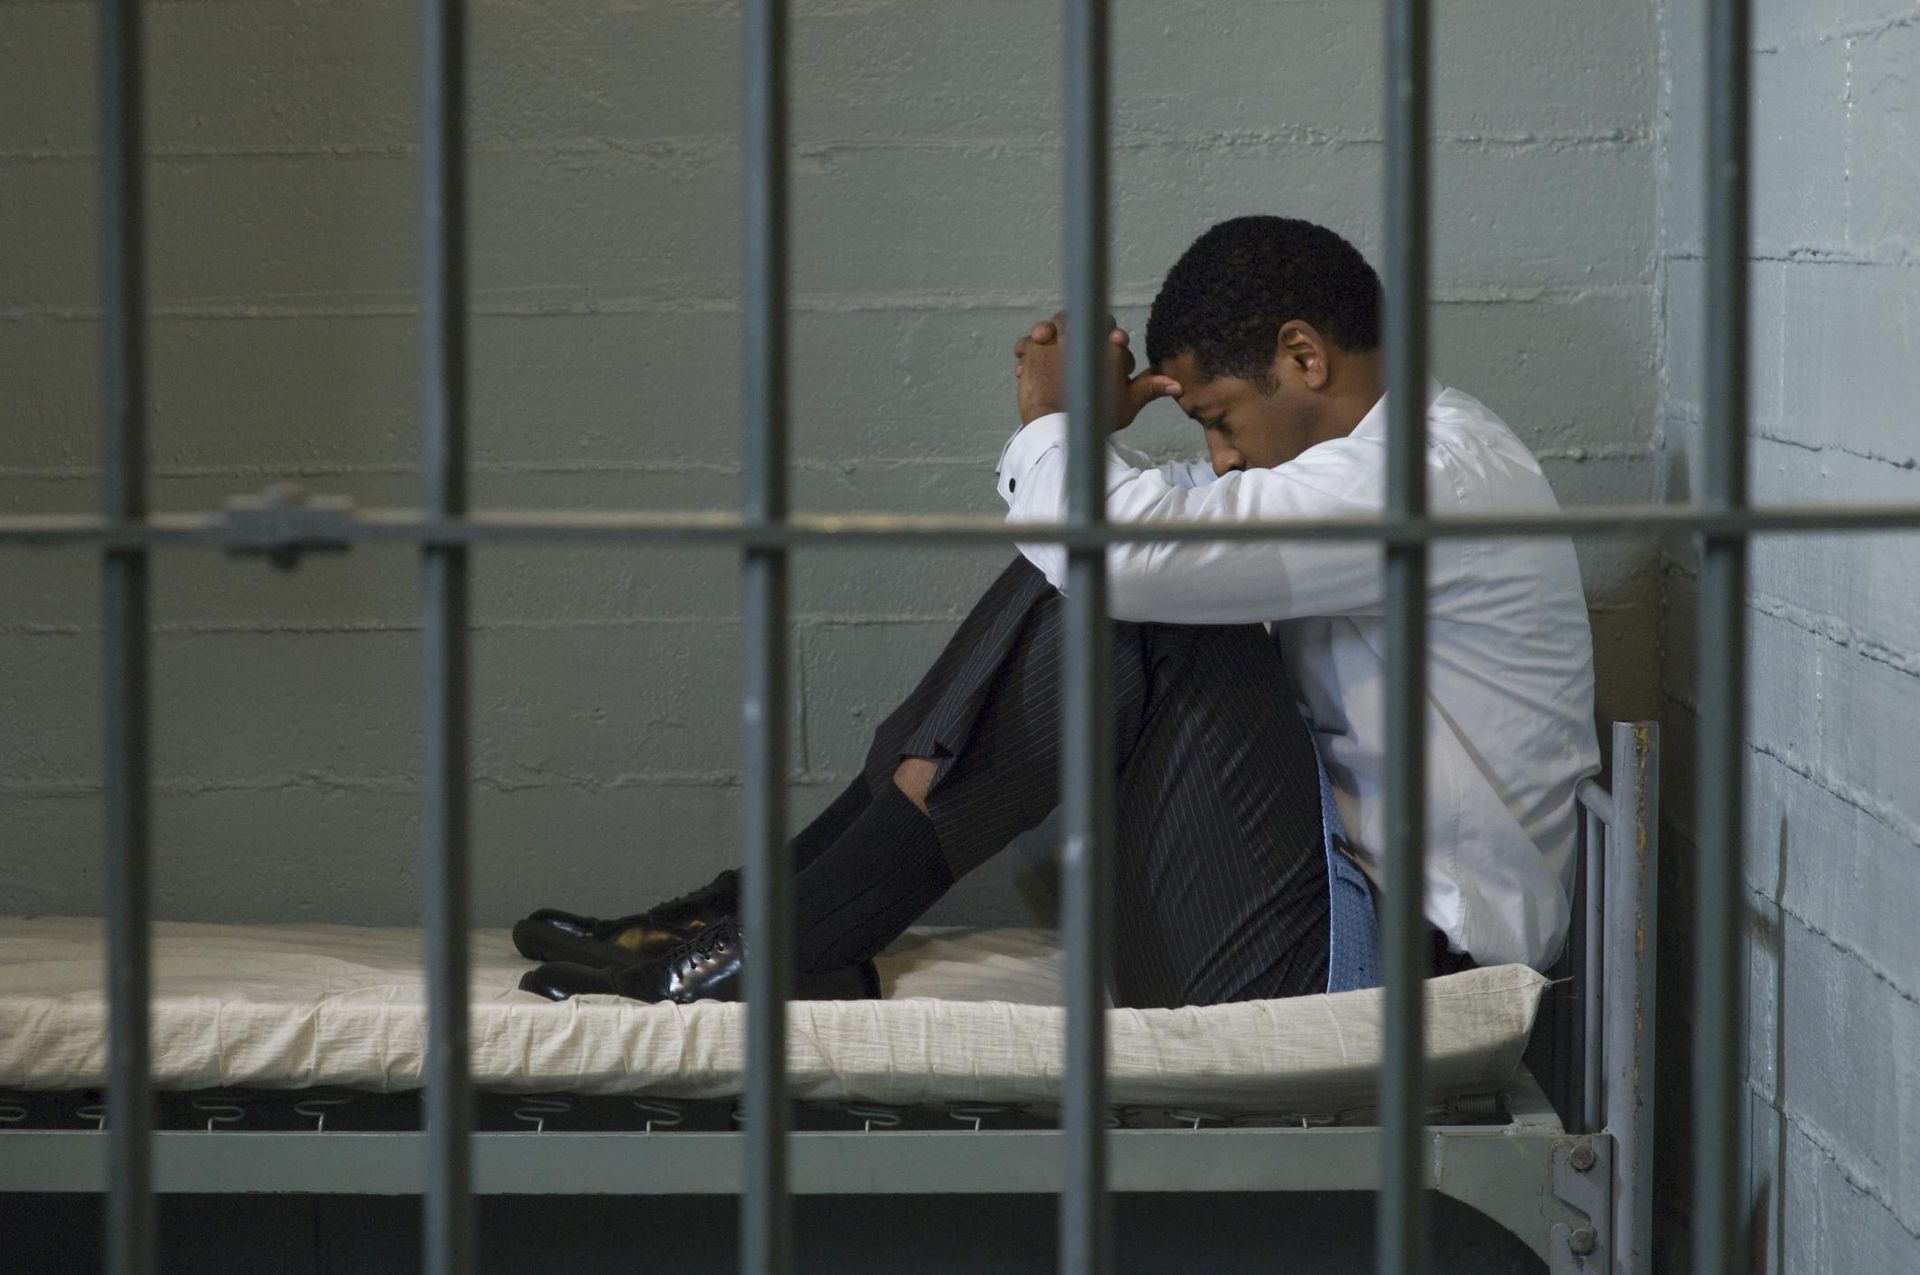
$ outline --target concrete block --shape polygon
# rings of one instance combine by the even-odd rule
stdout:
[[[1880,258],[1900,259],[1920,250],[1920,233],[1915,230],[1913,210],[1920,205],[1920,54],[1920,26],[1910,25],[1894,27],[1849,45],[1853,108],[1849,114],[1848,160],[1849,242],[1854,251]]]
[[[1920,795],[1913,786],[1915,722],[1920,720],[1920,674],[1844,648],[1833,648],[1823,653],[1820,765],[1836,782],[1870,795],[1869,800],[1884,804],[1887,818],[1911,838],[1920,842]]]
[[[686,622],[641,622],[617,629],[499,630],[475,640],[476,769],[499,774],[506,783],[612,779],[625,775],[737,773],[741,761],[739,724],[741,641],[737,622],[691,619]]]
[[[1920,623],[1920,601],[1909,586],[1920,569],[1920,539],[1909,533],[1772,536],[1754,542],[1754,589],[1773,604],[1790,608],[1807,624],[1838,642],[1858,647],[1900,667],[1920,667],[1920,645],[1912,637]],[[1920,498],[1920,472],[1831,449],[1818,453],[1818,471],[1812,470],[1807,448],[1760,441],[1754,448],[1755,497],[1760,502],[1810,504],[1909,503]]]
[[[1920,1004],[1902,995],[1824,938],[1798,925],[1788,925],[1783,1000],[1787,1021],[1780,1077],[1791,1120],[1831,1154],[1846,1175],[1891,1211],[1908,1232],[1920,1232],[1920,1149],[1908,1135],[1911,1113],[1920,1107],[1920,1073],[1910,1063],[1920,1052]]]
[[[1920,537],[1910,534],[1821,538],[1819,545],[1831,567],[1833,615],[1844,623],[1852,641],[1864,651],[1906,670],[1920,669],[1920,628],[1920,600],[1911,586],[1920,575]]]
[[[1659,215],[1665,251],[1671,255],[1698,257],[1704,244],[1705,66],[1705,5],[1693,1],[1662,6],[1658,110],[1662,139],[1658,161],[1660,186]]]
[[[1795,624],[1750,608],[1748,614],[1749,660],[1747,683],[1748,736],[1754,743],[1796,761],[1801,767],[1817,764],[1823,737],[1821,728],[1833,725],[1824,710],[1823,699],[1836,693],[1827,663],[1833,656],[1831,645]]]
[[[1704,263],[1696,258],[1668,261],[1662,317],[1664,401],[1665,410],[1697,418],[1705,409],[1707,338],[1717,319],[1706,310]],[[1749,305],[1748,406],[1751,428],[1764,433],[1774,430],[1783,413],[1786,336],[1788,329],[1786,271],[1792,268],[1772,261],[1753,261],[1748,270]]]
[[[37,636],[9,633],[0,637],[0,720],[9,724],[0,734],[0,780],[8,790],[68,789],[98,782],[101,772],[102,650],[98,636]]]
[[[1435,307],[1432,362],[1438,376],[1492,406],[1536,453],[1644,445],[1651,431],[1659,393],[1648,319],[1652,288],[1636,285],[1621,289],[1553,295],[1536,300],[1460,301]]]
[[[6,599],[4,615],[0,617],[0,632],[11,638],[55,626],[74,629],[98,626],[100,611],[100,598],[98,554],[79,549],[47,550],[9,550],[0,554],[0,598]],[[98,503],[80,508],[98,509]],[[19,508],[7,501],[8,508]]]
[[[0,203],[0,305],[21,311],[39,308],[84,309],[96,303],[98,289],[93,238],[97,216],[96,164],[84,159],[57,159],[42,161],[0,160],[8,197]]]
[[[475,915],[477,924],[506,925],[537,907],[548,906],[602,915],[636,911],[705,883],[723,868],[740,864],[740,788],[728,784],[640,784],[590,790],[556,787],[507,790],[483,789],[475,796]],[[829,793],[825,786],[793,790],[796,811],[803,794]]]
[[[180,633],[163,635],[154,643],[153,716],[154,773],[157,784],[255,787],[308,782],[324,785],[417,781],[420,764],[420,644],[417,634],[400,632],[308,634]],[[485,697],[476,697],[476,719],[488,718]]]
[[[1763,1240],[1778,1251],[1778,1269],[1785,1272],[1840,1271],[1896,1271],[1910,1269],[1920,1260],[1920,1244],[1909,1217],[1904,1220],[1885,1199],[1869,1191],[1850,1175],[1847,1164],[1796,1122],[1786,1122],[1783,1132],[1777,1124],[1768,1139],[1782,1139],[1787,1150],[1771,1166],[1756,1164],[1759,1173],[1772,1167],[1786,1212],[1785,1223]]]
[[[1749,888],[1784,906],[1806,926],[1826,936],[1905,994],[1920,992],[1912,972],[1920,969],[1920,937],[1910,919],[1920,904],[1920,860],[1911,840],[1874,814],[1778,759],[1756,753],[1750,760],[1747,830]]]
[[[809,625],[803,634],[802,673],[806,699],[806,765],[809,770],[854,773],[862,765],[875,728],[915,686],[950,637],[954,627],[951,623],[822,623]]]
[[[0,906],[6,916],[67,915],[101,915],[105,909],[102,848],[105,844],[104,798],[98,790],[52,795],[0,787],[0,845],[5,847],[8,870],[0,884]]]
[[[1835,0],[1756,0],[1752,8],[1752,37],[1755,48],[1770,50],[1813,43],[1819,34],[1832,19]]]
[[[1753,242],[1756,252],[1769,255],[1808,249],[1838,249],[1844,245],[1847,225],[1847,153],[1840,140],[1846,136],[1848,115],[1847,53],[1843,45],[1828,43],[1756,55],[1753,61]]]
[[[738,632],[732,621],[640,622],[618,626],[483,629],[474,638],[474,765],[476,774],[500,785],[603,782],[628,773],[737,771]],[[414,782],[419,764],[420,651],[417,632],[163,633],[156,642],[154,728],[155,780],[163,784],[255,787],[282,782],[340,786]],[[98,781],[98,711],[85,708],[97,670],[97,639],[5,639],[22,650],[20,685],[9,682],[9,697],[40,729],[11,743],[6,772],[30,780]]]
[[[9,157],[81,149],[92,145],[98,127],[95,112],[97,78],[91,74],[97,49],[95,8],[77,4],[8,5],[0,20],[0,65],[7,69],[0,77],[0,154]]]
[[[1650,281],[1655,238],[1642,212],[1654,195],[1647,152],[1636,147],[1585,152],[1470,150],[1437,154],[1434,161],[1435,207],[1442,210],[1435,224],[1434,273],[1440,285],[1565,283],[1577,287]],[[1582,247],[1570,252],[1567,227],[1583,226]],[[1516,189],[1529,192],[1523,206],[1510,197]]]
[[[1435,23],[1436,110],[1443,129],[1527,132],[1538,131],[1643,133],[1649,127],[1655,69],[1648,52],[1655,37],[1656,9],[1637,6],[1596,6],[1558,0],[1520,12],[1496,5],[1460,6]]]
[[[316,6],[283,2],[225,6],[170,6],[156,12],[150,24],[155,142],[169,148],[198,151],[297,152],[405,147],[419,142],[419,22],[404,10],[362,0]],[[494,26],[495,5],[480,5],[472,20],[475,98],[488,102],[495,94],[497,57],[482,35]]]
[[[69,469],[98,463],[98,446],[100,337],[97,323],[89,321],[18,319],[0,324],[0,382],[9,387],[5,429],[0,431],[0,473],[10,480],[47,467]],[[0,295],[0,306],[9,300]]]
[[[1920,341],[1920,279],[1913,270],[1792,263],[1785,268],[1785,345],[1797,352],[1818,351],[1818,357],[1797,357],[1792,374],[1784,379],[1783,409],[1778,426],[1784,439],[1821,448],[1831,444],[1908,469],[1920,462],[1920,447],[1916,447],[1916,404],[1920,402],[1920,368],[1909,355]]]

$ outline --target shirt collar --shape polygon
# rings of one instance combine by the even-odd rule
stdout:
[[[1352,436],[1374,436],[1385,438],[1388,432],[1387,396],[1384,392],[1353,429]],[[1429,374],[1426,379],[1426,396],[1428,412],[1432,411],[1434,404],[1445,388],[1439,380]]]

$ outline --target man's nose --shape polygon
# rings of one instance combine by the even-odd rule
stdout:
[[[1210,449],[1210,461],[1217,477],[1223,477],[1226,473],[1242,470],[1246,467],[1245,461],[1235,449],[1227,448]]]

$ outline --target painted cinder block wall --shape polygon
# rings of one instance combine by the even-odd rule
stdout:
[[[1745,903],[1750,936],[1746,1086],[1757,1271],[1899,1273],[1920,1269],[1920,887],[1920,536],[1763,538],[1752,551]],[[1750,476],[1756,502],[1920,502],[1920,5],[1892,0],[1763,0],[1756,11]],[[1690,545],[1671,545],[1662,560],[1666,626],[1661,698],[1667,733],[1660,1046],[1663,1269],[1686,1269],[1688,1144],[1686,1050],[1690,1020],[1696,568]],[[1669,499],[1686,499],[1699,454],[1702,350],[1702,9],[1697,0],[1670,0],[1661,16],[1660,203],[1663,386],[1660,478]]]
[[[738,6],[714,0],[595,0],[552,6],[478,0],[473,14],[473,495],[486,505],[718,508],[738,503]],[[371,506],[417,501],[417,29],[412,7],[365,0],[162,0],[149,6],[154,494],[159,509],[202,509],[285,478]],[[997,511],[990,470],[1013,418],[1010,343],[1060,296],[1061,149],[1058,5],[1031,0],[804,0],[795,6],[795,506],[812,510]],[[1446,8],[1437,39],[1436,371],[1502,411],[1537,451],[1566,504],[1639,500],[1650,487],[1654,414],[1654,5],[1482,0]],[[417,565],[407,550],[376,546],[278,573],[261,562],[169,550],[155,564],[157,907],[163,918],[415,921],[419,740]],[[733,859],[738,789],[736,562],[718,550],[486,548],[475,563],[476,919],[501,924],[537,904],[620,909],[690,886]],[[1115,278],[1119,317],[1138,332],[1161,275],[1195,233],[1226,215],[1277,210],[1334,224],[1378,259],[1382,213],[1378,3],[1130,2],[1116,6]],[[55,0],[0,9],[0,508],[21,513],[92,508],[98,492],[93,8]],[[81,553],[0,554],[0,912],[94,912],[100,907],[99,621],[93,560]],[[850,776],[875,718],[903,691],[1004,557],[929,548],[801,555],[794,587],[794,814],[810,815]],[[1646,546],[1583,548],[1608,716],[1652,708],[1656,571]],[[1026,916],[1012,859],[963,882],[932,919],[987,922]],[[1194,428],[1166,404],[1135,429],[1155,451],[1198,450]]]

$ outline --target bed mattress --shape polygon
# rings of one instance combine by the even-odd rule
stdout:
[[[158,923],[154,931],[153,1072],[165,1089],[341,1087],[384,1092],[419,1088],[425,1072],[425,984],[420,930],[340,926]],[[795,1097],[820,1101],[1050,1103],[1060,1098],[1064,1041],[1060,948],[1050,930],[912,929],[879,959],[883,1000],[792,1003],[788,1060]],[[1110,1097],[1114,1103],[1341,1117],[1371,1106],[1382,1047],[1382,992],[1370,990],[1172,1010],[1108,1010]],[[503,929],[472,934],[472,1078],[484,1090],[718,1098],[739,1093],[745,1066],[745,1007],[736,1004],[648,1005],[600,995],[555,1004],[515,988],[526,968]],[[107,1069],[102,922],[95,918],[0,919],[0,1089],[69,1090],[103,1085]],[[1427,983],[1428,1077],[1435,1099],[1498,1092],[1517,1071],[1546,979],[1525,965],[1472,970]]]

